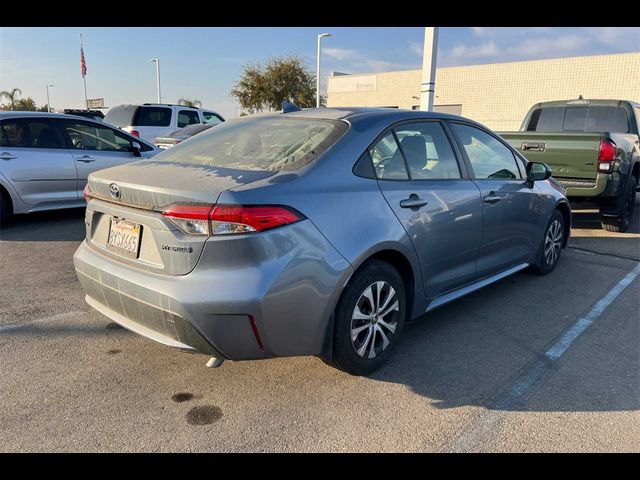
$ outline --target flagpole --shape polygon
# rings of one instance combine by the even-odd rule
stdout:
[[[86,78],[84,74],[83,75],[84,95],[85,110],[86,109],[88,109],[87,93],[86,84]],[[83,51],[83,41],[82,34],[80,34],[81,48],[82,53]]]

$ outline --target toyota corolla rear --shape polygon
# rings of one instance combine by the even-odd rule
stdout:
[[[170,346],[236,360],[277,356],[321,354],[330,311],[350,266],[298,207],[269,200],[271,193],[296,178],[338,142],[349,126],[338,120],[270,115],[228,122],[147,160],[98,171],[89,176],[87,188],[86,239],[74,254],[74,264],[89,305],[126,328]],[[219,202],[224,192],[238,192],[232,198],[241,199],[244,191],[260,189],[260,201],[247,204],[240,201]]]

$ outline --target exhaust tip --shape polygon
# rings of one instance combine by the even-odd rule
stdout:
[[[224,358],[211,357],[206,363],[206,367],[211,368],[217,368],[221,366],[224,362]]]

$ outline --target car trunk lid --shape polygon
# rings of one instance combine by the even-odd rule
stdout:
[[[189,273],[195,266],[208,236],[186,235],[171,220],[162,215],[162,209],[173,204],[199,204],[214,205],[223,191],[269,177],[276,172],[238,170],[215,167],[148,161],[141,161],[94,172],[89,176],[88,185],[92,198],[87,207],[86,237],[89,244],[114,260],[148,270],[166,274],[181,275]],[[127,251],[114,237],[129,234],[127,243],[131,248]]]

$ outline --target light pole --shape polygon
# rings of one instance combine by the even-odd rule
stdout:
[[[161,102],[161,97],[160,76],[160,66],[159,58],[153,58],[155,59],[151,59],[148,61],[156,63],[156,67],[157,87],[157,103],[160,104]]]
[[[438,33],[438,27],[425,27],[425,31],[423,53],[423,59],[421,93],[420,110],[425,111],[433,111],[433,107],[435,91]]]
[[[51,109],[49,91],[49,87],[53,87],[55,86],[51,84],[47,84],[46,86],[47,98],[47,102],[48,112],[51,113]]]
[[[320,68],[321,46],[321,39],[324,37],[329,37],[333,35],[330,33],[321,33],[323,34],[318,34],[317,39],[317,61],[316,78],[316,108],[320,108],[320,73],[321,69]]]

